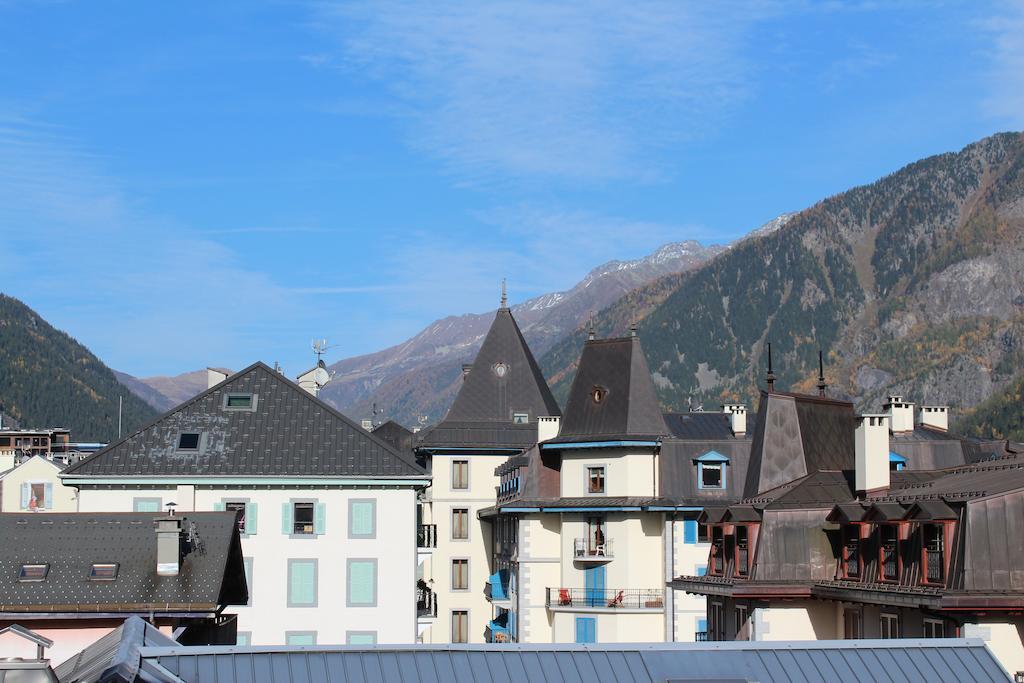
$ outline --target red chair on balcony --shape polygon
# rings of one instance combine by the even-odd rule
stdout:
[[[572,600],[569,589],[559,589],[558,604],[561,606],[572,606]]]
[[[620,590],[615,597],[607,603],[607,607],[611,608],[622,607],[624,598],[624,591]]]

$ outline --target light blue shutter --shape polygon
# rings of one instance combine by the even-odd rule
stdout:
[[[696,520],[684,520],[684,544],[697,544],[697,524]]]
[[[350,535],[354,537],[366,537],[373,536],[375,531],[375,503],[371,501],[356,501],[351,504],[350,509]]]
[[[697,619],[697,632],[707,634],[707,619]]]
[[[576,617],[576,643],[581,644],[596,643],[596,622],[595,618],[589,617]]]
[[[350,633],[347,637],[347,644],[356,645],[375,645],[377,641],[376,634],[374,633],[367,632],[365,633]]]
[[[282,533],[288,535],[293,534],[293,522],[292,517],[293,511],[293,507],[291,503],[282,503]]]
[[[314,533],[320,535],[325,533],[326,517],[326,503],[316,503],[314,513]]]
[[[257,530],[257,521],[258,507],[257,503],[246,503],[245,516],[245,533],[249,535],[255,534]]]
[[[292,633],[287,635],[286,644],[292,646],[308,646],[315,645],[315,635],[310,633]]]
[[[696,568],[696,576],[705,576],[707,573],[707,565],[698,565]]]
[[[253,557],[245,557],[243,561],[247,587],[248,598],[247,605],[251,605],[253,598]]]
[[[27,509],[29,504],[30,496],[30,484],[26,483],[22,483],[21,488],[21,509]]]
[[[213,506],[214,511],[223,511],[227,508],[225,508],[225,503],[222,501],[218,502],[215,502]]]
[[[238,632],[236,636],[236,646],[249,646],[251,643],[251,634],[247,632]]]
[[[363,560],[351,560],[348,566],[348,603],[352,606],[373,606],[376,601],[376,565],[373,561]]]
[[[45,486],[44,499],[42,507],[45,509],[53,509],[54,505],[53,502],[53,483],[46,483]]]
[[[290,564],[289,589],[289,604],[293,606],[313,606],[316,602],[316,572],[314,563],[309,561],[294,561]]]

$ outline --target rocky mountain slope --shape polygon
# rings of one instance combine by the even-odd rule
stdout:
[[[152,407],[161,412],[165,412],[195,396],[208,388],[208,378],[206,368],[173,376],[156,376],[144,378],[137,378],[125,373],[115,371],[118,380]],[[232,372],[228,369],[217,368],[227,372]]]
[[[900,393],[917,402],[950,404],[963,414],[1013,382],[1024,361],[1024,169],[1024,134],[1006,133],[984,139],[959,151],[923,159],[871,184],[836,195],[790,217],[782,227],[749,237],[701,267],[657,281],[628,294],[597,316],[598,335],[624,334],[632,318],[641,314],[640,334],[665,407],[684,408],[690,399],[711,406],[727,398],[753,403],[766,366],[766,343],[772,342],[779,389],[812,390],[819,347],[825,351],[832,395],[854,398],[863,409],[879,409],[887,392]],[[578,330],[545,353],[540,363],[555,384],[556,396],[565,396],[585,334]]]
[[[157,416],[156,411],[119,383],[113,372],[86,348],[65,333],[55,329],[20,300],[0,294],[0,406],[25,428],[70,427],[74,441],[110,441],[117,437],[119,396],[123,397],[122,413],[123,433]]]
[[[406,342],[376,353],[345,359],[329,366],[336,378],[323,390],[322,397],[353,417],[369,417],[374,403],[388,416],[411,426],[433,422],[442,417],[453,399],[459,385],[462,364],[472,360],[494,317],[494,311],[485,313],[453,316],[436,321]],[[693,240],[665,245],[645,258],[629,261],[612,261],[596,268],[570,290],[543,295],[514,306],[513,313],[534,353],[540,355],[571,331],[583,325],[591,313],[609,306],[626,293],[666,274],[688,270],[705,262],[724,250],[719,246],[704,247]]]

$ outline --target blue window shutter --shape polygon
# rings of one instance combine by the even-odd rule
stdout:
[[[697,544],[697,524],[696,520],[684,520],[684,544]]]
[[[314,533],[318,535],[325,533],[326,517],[326,503],[315,503],[314,524]]]
[[[225,508],[225,503],[222,501],[218,501],[220,502],[215,502],[213,506],[214,511],[223,511],[227,508]]]
[[[289,582],[289,603],[293,605],[312,606],[316,604],[317,597],[316,572],[314,563],[310,561],[293,561],[289,566],[290,571]]]
[[[236,636],[236,646],[249,646],[251,643],[251,634],[247,632],[238,632]]]
[[[43,506],[46,509],[53,509],[54,505],[53,500],[53,483],[46,483],[45,488]]]
[[[585,632],[584,617],[576,617],[575,628],[576,632],[575,637],[575,641],[577,644],[586,642],[585,639]]]
[[[371,561],[351,560],[348,567],[348,603],[352,606],[373,606],[376,602],[376,586],[377,580],[375,563]]]
[[[596,619],[592,617],[576,617],[576,643],[583,644],[596,642]]]
[[[293,507],[291,503],[282,503],[282,533],[288,535],[293,534],[293,520],[292,522]]]
[[[697,631],[702,632],[707,632],[707,619],[697,619]]]
[[[245,513],[245,533],[249,535],[257,533],[257,521],[258,507],[257,503],[247,503]]]
[[[26,483],[22,483],[21,488],[21,509],[27,509],[29,504],[30,496],[30,484]]]
[[[244,569],[247,586],[248,598],[247,605],[251,605],[253,598],[253,557],[245,557],[243,560]]]
[[[696,568],[696,575],[699,576],[705,576],[707,572],[707,566],[705,565],[698,565]]]
[[[372,501],[353,501],[350,506],[349,535],[355,537],[369,537],[374,535],[375,531],[375,503]]]

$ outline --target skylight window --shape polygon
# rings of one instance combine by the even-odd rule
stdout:
[[[179,436],[177,450],[198,450],[200,442],[200,433],[181,433]]]
[[[20,569],[18,579],[21,582],[41,582],[45,580],[48,574],[49,564],[23,564]]]
[[[112,581],[117,578],[118,568],[118,563],[93,563],[90,570],[89,576],[89,580],[96,581]]]
[[[224,410],[255,411],[257,396],[249,393],[229,393],[224,395],[223,406]]]

